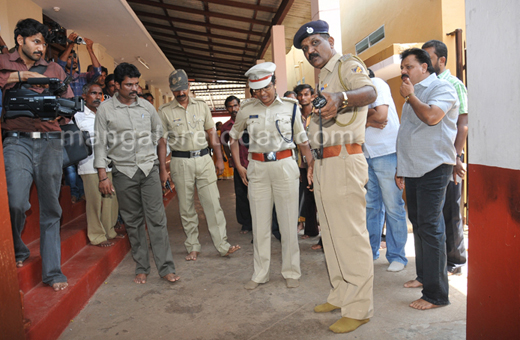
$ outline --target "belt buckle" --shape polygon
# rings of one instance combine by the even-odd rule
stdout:
[[[316,159],[322,159],[321,155],[320,154],[320,150],[318,149],[311,149],[311,152],[315,160]]]
[[[264,154],[264,161],[266,162],[275,161],[277,160],[276,153],[277,152],[271,152]]]
[[[41,137],[41,132],[30,132],[30,138],[35,139],[40,139]]]
[[[190,154],[190,158],[194,158],[201,157],[201,150],[196,150],[198,151],[191,151]]]

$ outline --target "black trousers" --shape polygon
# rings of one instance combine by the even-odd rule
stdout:
[[[446,231],[447,266],[447,271],[453,271],[466,263],[466,251],[464,241],[463,223],[460,211],[461,187],[461,183],[455,184],[455,182],[450,181],[447,187],[445,203],[443,209]]]
[[[237,222],[242,226],[242,231],[252,231],[252,219],[251,215],[249,202],[248,197],[248,188],[243,182],[237,170],[234,167],[234,183],[236,199],[236,214]]]
[[[307,175],[307,169],[300,168],[301,181],[300,182],[300,216],[305,217],[305,227],[304,234],[313,237],[318,235],[319,231],[317,219],[317,211],[314,193],[307,188],[308,184]]]
[[[405,178],[405,187],[408,206],[408,215],[413,226],[416,260],[417,281],[423,283],[422,299],[436,305],[449,305],[449,288],[447,272],[445,224],[442,212],[446,195],[446,189],[453,171],[453,165],[443,164],[419,178]]]

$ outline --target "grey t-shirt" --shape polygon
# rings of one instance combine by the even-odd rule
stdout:
[[[443,164],[456,165],[456,151],[454,147],[454,143],[457,131],[457,125],[459,101],[455,89],[449,82],[437,78],[436,74],[432,74],[427,78],[414,85],[415,96],[423,103],[439,107],[446,114],[438,124],[432,126],[428,125],[419,119],[409,103],[404,103],[401,119],[401,124],[397,139],[397,175],[404,177],[420,177]]]

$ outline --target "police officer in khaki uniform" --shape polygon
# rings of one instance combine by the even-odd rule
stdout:
[[[169,177],[166,167],[166,140],[172,152],[170,165],[170,173],[178,196],[180,213],[183,227],[187,237],[185,244],[188,254],[186,261],[195,261],[201,250],[201,246],[198,239],[198,217],[194,204],[195,186],[205,214],[209,231],[215,247],[222,256],[227,256],[241,248],[237,245],[231,246],[227,241],[225,217],[220,205],[216,171],[213,161],[209,154],[208,139],[217,157],[218,174],[222,173],[224,168],[220,144],[210,110],[204,100],[190,97],[188,78],[184,70],[179,69],[172,72],[169,77],[170,88],[174,94],[175,100],[161,106],[158,112],[162,122],[164,133],[163,138],[159,144],[158,153],[160,164],[160,177],[164,186]]]
[[[332,288],[326,303],[316,306],[314,312],[327,312],[337,309],[341,309],[342,318],[329,327],[333,331],[339,333],[350,332],[368,321],[373,315],[373,260],[366,223],[365,185],[368,180],[368,168],[361,146],[364,140],[367,111],[367,105],[376,99],[376,93],[364,64],[358,59],[349,55],[342,56],[334,50],[334,39],[328,35],[328,23],[320,20],[304,24],[294,36],[294,46],[302,50],[312,66],[321,70],[319,76],[319,87],[328,104],[321,109],[323,139],[320,138],[319,115],[313,115],[309,127],[309,139],[316,157],[314,168],[314,190],[319,216],[324,250]],[[323,144],[323,153],[319,145]]]
[[[245,75],[249,77],[249,85],[257,97],[243,102],[230,134],[231,151],[238,171],[245,185],[248,185],[249,199],[253,223],[254,247],[254,272],[251,280],[244,287],[250,290],[255,289],[258,285],[269,281],[271,246],[271,230],[273,203],[274,203],[282,237],[282,275],[285,279],[288,288],[299,287],[300,269],[300,255],[297,236],[298,211],[299,169],[294,156],[293,150],[298,143],[309,164],[311,174],[313,161],[296,99],[279,98],[276,93],[274,72],[276,68],[275,64],[268,62],[256,65],[247,71]],[[246,127],[250,136],[249,155],[249,164],[247,170],[240,165],[238,140]]]

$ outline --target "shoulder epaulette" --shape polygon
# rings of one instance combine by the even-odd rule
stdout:
[[[298,102],[298,100],[291,98],[285,97],[281,97],[281,100],[287,102],[289,102],[293,104],[297,104]]]
[[[242,101],[241,100],[240,107],[241,109],[245,107],[251,105],[249,104],[255,103],[256,100],[259,100],[255,98],[248,98],[246,99]]]

